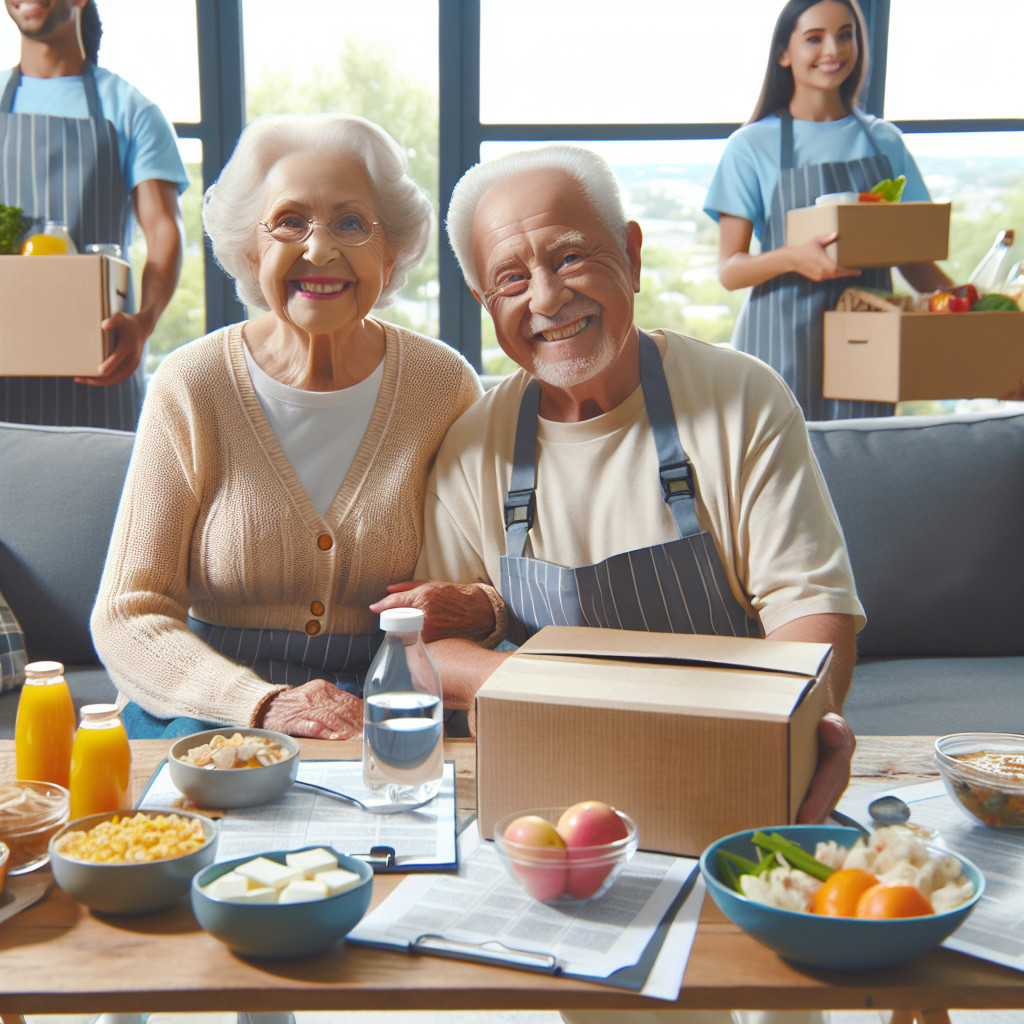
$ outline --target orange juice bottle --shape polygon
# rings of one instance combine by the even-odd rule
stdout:
[[[69,689],[63,675],[63,665],[57,662],[33,662],[26,666],[24,683],[19,699],[15,731],[16,753],[16,778],[26,780],[47,781],[68,788],[72,741],[75,729],[75,714]]]
[[[122,810],[131,808],[130,755],[128,739],[116,705],[110,704],[84,705],[81,710],[81,723],[75,736],[71,754],[70,783],[70,816],[72,820],[86,815],[108,811]]]

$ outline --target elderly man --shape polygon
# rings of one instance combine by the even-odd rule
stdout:
[[[839,715],[851,680],[857,629],[864,624],[840,528],[810,446],[801,411],[776,373],[756,359],[663,330],[645,333],[633,321],[634,295],[640,288],[642,229],[625,216],[614,174],[599,156],[576,147],[556,146],[507,156],[472,168],[454,190],[446,226],[466,280],[493,320],[501,348],[524,369],[501,383],[455,422],[439,452],[427,498],[424,542],[416,580],[461,581],[399,584],[373,610],[408,603],[426,608],[434,652],[446,681],[446,701],[471,708],[474,692],[508,653],[487,649],[505,638],[517,643],[547,623],[829,642],[835,650],[829,674],[830,708],[820,727],[819,769],[799,815],[802,821],[822,820],[846,786],[854,738]]]

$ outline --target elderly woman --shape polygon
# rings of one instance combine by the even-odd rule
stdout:
[[[166,357],[150,383],[91,624],[96,649],[118,687],[130,736],[181,735],[211,723],[261,726],[301,736],[347,738],[362,728],[360,684],[381,636],[368,606],[394,582],[410,578],[419,551],[425,480],[446,428],[481,394],[473,368],[450,347],[369,315],[392,298],[424,251],[431,228],[431,203],[409,176],[405,154],[382,129],[356,116],[283,116],[258,119],[244,131],[228,164],[205,196],[204,224],[219,263],[236,281],[240,300],[268,312],[189,343]]]

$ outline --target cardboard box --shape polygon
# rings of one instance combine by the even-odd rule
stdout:
[[[128,297],[130,264],[104,255],[84,255],[0,256],[0,376],[93,376],[112,348],[112,335],[99,329],[101,320],[124,307]]]
[[[1001,398],[1020,391],[1024,374],[1024,312],[905,313],[828,311],[824,315],[824,361],[823,394],[828,398],[888,401]]]
[[[889,267],[912,263],[947,259],[951,203],[914,202],[882,203],[867,202],[816,206],[793,209],[787,212],[786,242],[790,245],[799,245],[818,236],[838,231],[838,240],[825,248],[828,255],[840,265],[853,268]]]
[[[750,827],[775,826],[793,821],[816,765],[818,723],[825,709],[826,695],[821,679],[831,657],[830,645],[571,627],[545,627],[520,648],[484,683],[477,695],[477,813],[481,835],[491,839],[496,821],[510,813],[533,808],[563,806],[587,799],[603,800],[627,812],[638,822],[640,848],[693,856],[722,835]]]

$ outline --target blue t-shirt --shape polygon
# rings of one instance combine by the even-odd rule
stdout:
[[[176,184],[180,195],[188,188],[189,179],[177,145],[177,138],[171,124],[159,108],[128,82],[104,68],[96,67],[95,76],[102,113],[114,126],[117,136],[122,171],[129,194],[141,181],[164,180]],[[46,114],[53,116],[88,118],[89,114],[82,78],[78,76],[50,78],[31,78],[23,75],[13,103],[12,113]],[[0,94],[6,86],[11,71],[0,72]]]
[[[755,237],[761,242],[780,172],[781,121],[775,113],[756,122],[744,126],[731,135],[711,183],[703,209],[717,222],[721,213],[737,216],[752,222]],[[870,143],[856,116],[850,115],[837,121],[819,122],[794,119],[794,166],[850,160],[875,155]],[[876,146],[890,161],[894,177],[903,174],[907,180],[903,199],[909,201],[928,201],[930,196],[919,171],[904,143],[902,133],[892,123],[863,113]]]

